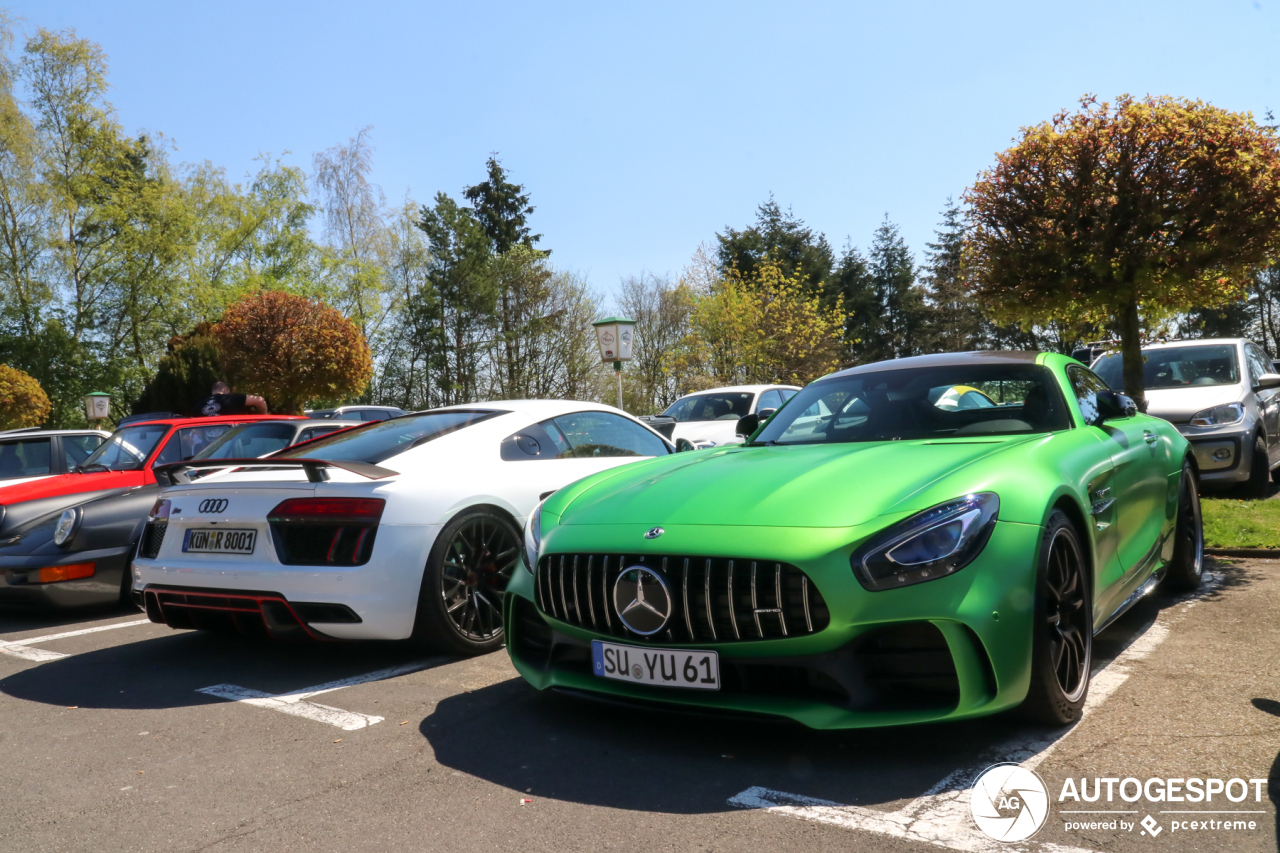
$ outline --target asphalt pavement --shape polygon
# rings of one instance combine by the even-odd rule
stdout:
[[[538,694],[516,677],[503,652],[468,660],[426,655],[400,644],[279,645],[168,629],[129,611],[56,618],[0,613],[0,774],[6,806],[0,814],[0,851],[598,851],[917,851],[956,850],[1240,851],[1277,850],[1276,809],[1268,787],[1248,780],[1280,778],[1280,641],[1274,619],[1280,599],[1280,560],[1216,562],[1207,588],[1194,598],[1151,595],[1098,639],[1090,702],[1084,720],[1067,730],[1040,729],[1006,716],[959,724],[848,732],[814,732],[787,724],[675,714]],[[970,815],[972,781],[985,767],[1003,761],[1018,762],[1040,774],[1052,804],[1042,829],[1028,841],[1007,846],[982,835]],[[1210,802],[1059,800],[1068,779],[1090,795],[1107,778],[1141,783],[1202,778],[1253,785],[1238,802],[1220,793]]]

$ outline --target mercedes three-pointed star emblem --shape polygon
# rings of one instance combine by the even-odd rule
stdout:
[[[613,595],[615,609],[624,625],[638,635],[647,636],[658,633],[665,627],[671,615],[673,602],[666,583],[658,573],[644,566],[637,565],[626,568],[615,581]]]

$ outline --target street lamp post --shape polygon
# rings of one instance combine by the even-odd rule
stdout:
[[[618,394],[618,408],[623,409],[621,372],[623,361],[631,360],[634,338],[634,327],[637,321],[618,317],[610,317],[593,323],[596,333],[602,361],[612,362],[617,376]]]
[[[87,419],[91,422],[95,420],[99,421],[109,417],[110,394],[103,392],[90,392],[84,398],[84,402]]]

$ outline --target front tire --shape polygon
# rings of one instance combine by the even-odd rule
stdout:
[[[433,544],[423,575],[412,637],[415,642],[441,652],[460,655],[475,655],[494,651],[503,645],[502,601],[509,578],[519,559],[521,534],[506,514],[490,508],[465,510],[445,525]]]
[[[1043,533],[1037,574],[1032,645],[1031,679],[1027,696],[1020,710],[1024,716],[1036,722],[1052,725],[1065,725],[1080,719],[1087,695],[1090,675],[1093,631],[1091,598],[1086,574],[1087,566],[1078,533],[1068,516],[1060,510],[1053,510]]]
[[[1162,585],[1168,590],[1180,592],[1194,590],[1200,586],[1203,572],[1204,552],[1204,541],[1201,509],[1194,470],[1187,461],[1183,466],[1175,531],[1175,545],[1173,557],[1167,568],[1167,573]]]
[[[1246,499],[1264,499],[1268,496],[1270,478],[1269,461],[1266,440],[1261,436],[1257,436],[1254,443],[1249,479],[1244,483],[1242,490]]]

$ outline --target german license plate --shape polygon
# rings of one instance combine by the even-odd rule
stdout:
[[[718,654],[714,651],[650,648],[615,644],[596,640],[592,642],[593,672],[596,676],[645,685],[712,690],[719,690]]]
[[[256,531],[243,529],[188,529],[185,534],[182,552],[212,553],[253,554],[256,538]]]

